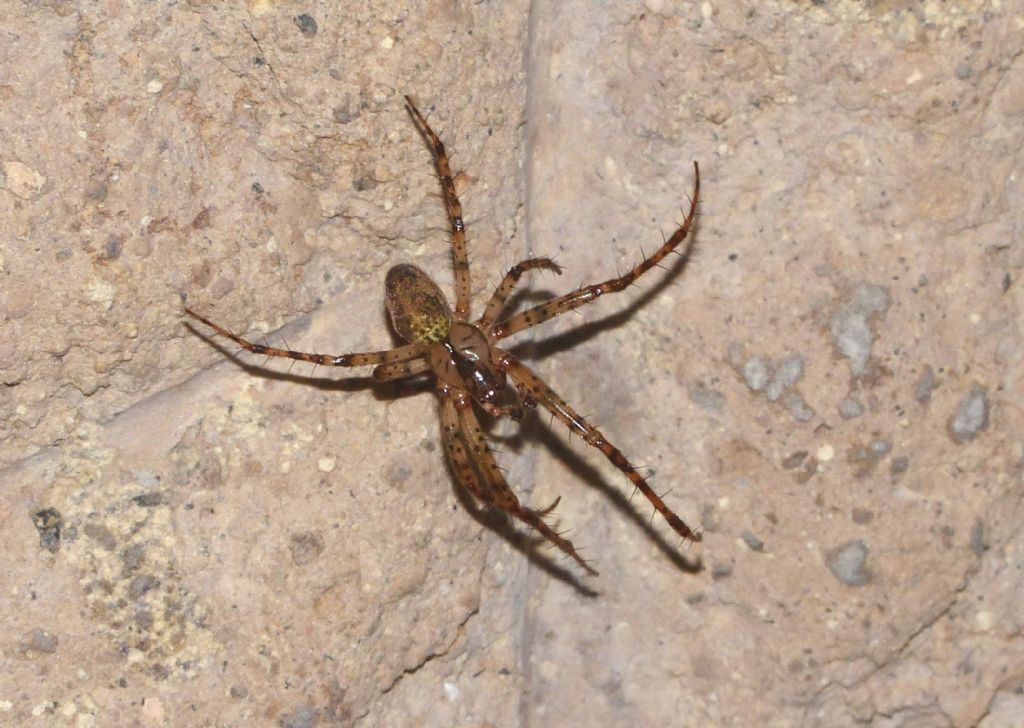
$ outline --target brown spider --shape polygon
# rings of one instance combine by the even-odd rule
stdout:
[[[251,353],[341,367],[374,366],[372,374],[375,381],[387,381],[429,372],[436,376],[443,444],[459,482],[484,505],[497,508],[531,526],[591,574],[598,573],[580,556],[574,546],[543,520],[561,500],[539,511],[523,506],[506,481],[486,441],[474,409],[474,402],[494,417],[506,415],[518,421],[526,410],[540,404],[583,440],[600,451],[629,478],[680,536],[695,542],[702,539],[669,508],[622,453],[531,370],[497,343],[505,338],[598,299],[604,294],[623,290],[673,252],[686,237],[695,218],[699,191],[699,169],[696,161],[694,189],[689,210],[683,223],[656,252],[622,276],[581,288],[507,318],[500,318],[509,295],[526,271],[542,269],[561,274],[561,268],[548,257],[532,258],[513,265],[495,290],[479,319],[470,324],[470,276],[461,206],[455,190],[445,146],[407,95],[405,108],[432,153],[450,223],[453,247],[456,301],[453,313],[443,293],[426,273],[414,265],[400,264],[390,269],[386,277],[386,305],[395,331],[407,344],[385,351],[345,354],[336,356],[306,353],[251,343],[187,308],[186,313]]]

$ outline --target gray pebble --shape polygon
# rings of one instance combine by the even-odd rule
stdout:
[[[763,552],[765,543],[750,531],[743,531],[740,536],[750,550],[756,552]]]
[[[871,442],[869,446],[872,453],[879,459],[883,458],[890,453],[892,449],[892,445],[888,440],[882,439],[876,439]]]
[[[984,529],[983,524],[980,520],[976,520],[970,532],[970,543],[972,551],[975,555],[980,556],[989,548],[984,536]]]
[[[123,238],[116,236],[110,236],[104,246],[104,252],[103,257],[108,260],[116,260],[121,256],[123,249]]]
[[[336,106],[332,111],[333,119],[337,122],[343,124],[347,124],[353,121],[359,116],[358,111],[354,112],[348,108],[343,106]]]
[[[282,728],[314,728],[319,721],[319,711],[313,706],[307,705],[293,711],[279,719],[279,726]]]
[[[783,402],[795,420],[799,422],[808,422],[813,418],[814,413],[806,403],[802,396],[797,392],[790,392],[785,397]]]
[[[133,618],[134,623],[141,631],[146,632],[152,630],[154,623],[154,618],[152,613],[149,609],[141,608],[135,614]]]
[[[132,578],[129,587],[129,594],[133,599],[137,599],[141,597],[147,592],[159,586],[159,581],[156,577],[146,574],[142,574]]]
[[[61,532],[63,521],[60,512],[52,508],[48,508],[32,513],[32,520],[39,534],[40,546],[51,553],[56,553],[60,550],[61,540]]]
[[[882,287],[871,284],[862,284],[855,289],[850,301],[841,307],[833,317],[830,328],[835,346],[848,360],[848,365],[853,376],[860,377],[866,370],[875,336],[869,324],[871,318],[882,315],[890,307],[889,293]]]
[[[692,385],[689,391],[689,397],[691,401],[706,410],[719,413],[724,411],[726,401],[724,394],[701,383]]]
[[[316,20],[308,14],[303,13],[295,17],[294,20],[297,26],[302,34],[310,37],[316,35],[318,28]]]
[[[163,493],[159,491],[150,492],[135,496],[131,499],[134,504],[141,507],[148,508],[159,506],[163,504]]]
[[[95,541],[101,546],[109,551],[113,551],[117,545],[117,540],[114,534],[106,527],[100,524],[90,522],[85,524],[83,528],[83,532],[86,536]]]
[[[743,375],[748,387],[754,391],[761,391],[767,385],[769,378],[769,367],[768,362],[764,357],[756,356],[749,359],[743,366]]]
[[[302,566],[310,563],[316,560],[323,552],[325,548],[324,539],[318,533],[310,531],[292,535],[290,542],[290,549],[293,563],[298,566]]]
[[[926,366],[915,386],[915,391],[914,396],[917,402],[924,404],[931,400],[932,393],[936,384],[936,379],[934,369],[930,366]]]
[[[870,581],[864,565],[869,551],[867,546],[863,540],[853,540],[827,552],[825,558],[826,564],[835,577],[842,583],[849,586],[864,586]]]
[[[864,411],[864,406],[859,400],[848,396],[841,401],[839,405],[839,410],[840,416],[844,419],[852,419],[861,416]]]
[[[890,307],[890,299],[888,291],[883,287],[873,284],[862,284],[854,290],[851,305],[866,315],[880,314],[885,312]]]
[[[130,573],[139,568],[145,560],[145,549],[143,545],[139,544],[132,544],[123,550],[121,557],[125,572]]]
[[[397,484],[405,482],[413,473],[412,467],[403,459],[398,459],[389,464],[385,472],[385,477],[389,482]]]
[[[84,191],[84,195],[87,200],[98,202],[102,202],[108,197],[108,188],[106,184],[98,180],[94,180],[87,183]]]
[[[894,480],[898,479],[901,475],[907,471],[909,467],[909,456],[899,456],[894,458],[890,464],[890,473]]]
[[[791,470],[802,464],[807,457],[808,453],[806,450],[798,450],[786,457],[781,464],[784,469]]]
[[[23,643],[23,648],[27,651],[49,654],[55,653],[59,645],[59,638],[52,633],[40,628],[35,628],[26,637]]]
[[[986,428],[988,424],[988,402],[985,388],[974,382],[969,392],[958,406],[956,411],[949,421],[948,426],[951,437],[959,444],[972,440],[978,433]]]
[[[712,566],[711,575],[714,580],[719,580],[727,578],[731,576],[733,572],[733,569],[731,565],[726,563],[717,563]]]
[[[797,353],[789,355],[779,364],[765,390],[765,394],[770,401],[777,401],[785,390],[792,386],[802,377],[804,364],[802,356]]]

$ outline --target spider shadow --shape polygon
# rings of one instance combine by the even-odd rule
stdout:
[[[287,370],[282,371],[268,367],[266,362],[254,363],[242,358],[243,349],[237,351],[225,345],[218,339],[206,335],[191,323],[186,321],[185,326],[194,334],[247,374],[267,380],[299,384],[312,387],[322,391],[339,392],[355,392],[370,391],[378,401],[390,402],[432,390],[429,379],[423,376],[388,382],[378,382],[370,376],[346,376],[339,378],[331,378],[316,375],[317,366],[310,374],[292,373],[293,359]],[[334,367],[319,367],[328,371]],[[268,361],[277,358],[271,357]]]
[[[686,573],[696,573],[704,569],[701,560],[688,560],[668,543],[662,535],[631,506],[628,498],[618,489],[608,483],[599,471],[566,446],[550,428],[543,428],[531,418],[508,437],[496,438],[518,452],[529,438],[540,441],[584,480],[605,495],[620,512],[648,535],[678,569]],[[302,374],[270,369],[263,364],[250,363],[212,337],[206,336],[190,323],[185,324],[190,330],[248,374],[270,380],[302,384],[326,391],[356,392],[370,390],[378,400],[389,402],[432,390],[430,377],[423,377],[381,383],[367,377],[326,378]],[[456,496],[467,512],[482,525],[498,534],[536,566],[551,576],[571,586],[584,596],[594,598],[600,594],[584,584],[574,572],[558,564],[537,550],[547,541],[518,530],[507,515],[499,511],[479,507],[465,489],[460,487],[450,464],[445,460]],[[517,356],[527,359],[554,354],[580,344],[602,332],[620,326],[669,285],[675,276],[681,274],[689,260],[692,247],[669,268],[662,279],[619,312],[538,342],[525,342],[510,349]],[[523,291],[523,295],[514,299],[515,303],[536,299],[547,300],[544,293]],[[490,431],[494,421],[485,416],[482,423]]]
[[[645,519],[631,503],[632,495],[627,497],[620,489],[610,484],[593,465],[589,464],[549,427],[543,427],[537,416],[525,422],[512,442],[514,448],[525,437],[542,442],[545,447],[590,485],[603,494],[621,514],[636,524],[658,547],[681,572],[692,574],[704,569],[701,558],[691,559],[683,555],[654,528],[652,520]],[[603,332],[616,328],[624,324],[640,309],[660,294],[675,278],[683,273],[689,262],[693,249],[692,243],[690,248],[677,259],[660,280],[631,302],[622,310],[565,332],[537,341],[527,341],[509,348],[516,357],[527,359],[544,358],[575,347]]]
[[[530,359],[544,358],[575,347],[606,331],[610,331],[623,325],[639,311],[668,287],[673,285],[673,280],[684,273],[695,248],[695,239],[688,249],[677,257],[670,266],[660,266],[668,269],[657,282],[619,311],[555,335],[535,341],[525,341],[508,348],[518,358]],[[691,236],[698,232],[693,228]]]
[[[521,554],[534,566],[553,578],[563,582],[574,589],[585,598],[595,598],[599,596],[599,592],[585,584],[574,571],[559,564],[550,556],[541,552],[539,547],[551,544],[543,538],[517,528],[513,519],[503,512],[498,510],[479,505],[467,490],[458,484],[455,472],[447,458],[445,458],[446,467],[452,480],[453,489],[457,499],[467,513],[484,528],[495,533]]]
[[[247,374],[273,381],[280,381],[312,386],[324,391],[356,392],[370,390],[378,400],[390,402],[400,398],[434,391],[430,377],[419,376],[412,379],[380,383],[369,377],[349,377],[331,379],[270,369],[262,364],[248,362],[237,352],[213,338],[206,336],[189,322],[184,322],[190,331],[203,340]],[[484,527],[496,533],[522,554],[533,564],[553,578],[563,581],[583,595],[593,598],[599,593],[585,585],[573,571],[557,564],[551,558],[539,553],[538,546],[548,543],[543,539],[518,530],[506,514],[478,506],[469,493],[459,485],[448,459],[443,458],[457,499],[469,515]],[[522,437],[516,433],[508,439],[521,444]]]
[[[662,552],[675,567],[685,574],[695,574],[701,572],[704,567],[701,558],[691,559],[682,553],[657,530],[653,524],[657,512],[653,511],[650,519],[644,517],[632,503],[632,495],[627,496],[622,490],[609,482],[595,466],[585,460],[582,455],[571,448],[567,440],[561,439],[551,427],[545,427],[538,416],[524,428],[526,436],[543,444],[545,448],[561,461],[578,477],[603,495],[623,517],[633,522]]]

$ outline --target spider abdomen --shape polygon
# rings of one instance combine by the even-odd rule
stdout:
[[[386,277],[386,305],[395,331],[407,342],[414,343],[435,344],[444,340],[450,330],[452,322],[452,313],[444,294],[423,270],[410,264],[399,264],[390,269]]]

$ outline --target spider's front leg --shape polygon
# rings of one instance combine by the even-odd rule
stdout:
[[[562,274],[562,268],[551,259],[546,257],[539,257],[522,261],[513,266],[506,274],[494,292],[485,309],[484,313],[475,324],[482,329],[488,330],[502,311],[509,296],[525,272],[536,269],[552,271],[558,275]]]
[[[592,302],[606,294],[623,291],[641,276],[656,266],[687,238],[696,217],[700,186],[699,165],[694,161],[695,180],[690,209],[684,221],[673,234],[652,256],[643,260],[624,275],[600,283],[582,287],[570,293],[550,300],[520,313],[494,326],[491,330],[495,341],[504,338]]]
[[[470,454],[470,449],[462,432],[458,412],[452,395],[442,390],[440,394],[440,414],[442,441],[448,458],[461,485],[467,489],[477,500],[488,506],[494,505],[494,494],[488,487],[484,487],[477,476]]]
[[[496,349],[505,370],[514,382],[533,399],[549,411],[573,432],[581,436],[585,442],[601,451],[607,459],[628,477],[634,485],[666,520],[676,533],[685,539],[697,542],[702,540],[700,533],[694,531],[666,505],[619,449],[612,445],[597,428],[590,424],[533,372],[509,353]]]
[[[410,97],[405,95],[406,108],[416,127],[430,148],[442,189],[442,194],[449,219],[452,237],[456,300],[454,315],[457,321],[468,321],[471,299],[471,284],[464,222],[461,205],[455,188],[447,151],[444,144],[427,122]]]
[[[571,541],[562,537],[542,519],[558,505],[559,499],[547,507],[539,511],[522,506],[515,494],[508,485],[487,444],[473,409],[472,401],[465,394],[441,389],[441,412],[442,432],[446,450],[461,483],[476,497],[487,505],[495,507],[518,519],[531,527],[573,559],[590,574],[599,575],[579,554]],[[483,481],[482,485],[477,476],[477,471]]]
[[[415,359],[376,366],[372,371],[372,375],[375,380],[379,382],[384,382],[409,377],[429,371],[431,368],[429,360],[425,358]]]
[[[409,362],[425,355],[427,348],[424,344],[410,344],[384,351],[355,353],[340,355],[324,355],[277,348],[250,342],[189,309],[185,307],[185,313],[209,327],[216,333],[229,339],[250,353],[272,357],[280,357],[303,361],[325,366],[352,367],[375,365],[386,367]],[[389,373],[396,370],[388,369]]]

